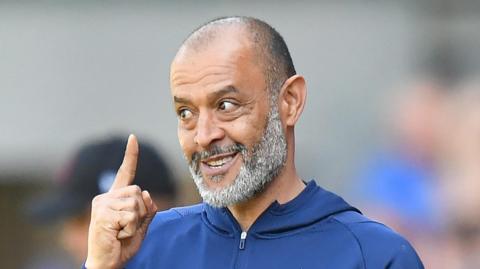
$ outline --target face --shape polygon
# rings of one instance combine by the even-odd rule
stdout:
[[[215,40],[200,50],[181,50],[172,65],[171,76],[172,93],[179,121],[178,128],[179,140],[199,191],[205,202],[217,207],[227,206],[247,200],[263,189],[266,184],[279,174],[286,160],[286,143],[276,105],[271,105],[262,69],[254,60],[254,54],[250,47],[250,42],[237,31],[226,31],[219,40]]]

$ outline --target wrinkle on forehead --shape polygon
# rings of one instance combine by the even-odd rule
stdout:
[[[185,50],[178,53],[171,67],[170,81],[172,88],[187,84],[203,83],[212,80],[223,80],[223,78],[228,78],[235,79],[240,73],[244,75],[249,74],[256,65],[254,59],[252,51],[246,44],[246,42],[238,42],[239,36],[233,37],[232,36],[218,41],[202,51],[193,51]],[[232,38],[237,39],[231,43]]]
[[[194,84],[198,83],[202,81],[208,81],[212,78],[217,78],[220,76],[225,76],[225,69],[230,69],[231,67],[227,65],[215,65],[217,66],[212,66],[201,69],[203,70],[193,71],[182,69],[178,70],[178,69],[174,72],[172,72],[171,81],[172,86],[180,86],[186,84]]]

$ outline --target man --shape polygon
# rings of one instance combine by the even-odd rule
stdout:
[[[155,215],[156,208],[148,192],[132,185],[138,153],[135,136],[129,137],[124,159],[111,190],[93,200],[92,220],[89,232],[89,246],[86,268],[359,268],[423,268],[418,256],[408,242],[387,228],[364,217],[339,197],[320,188],[312,181],[306,183],[297,175],[294,159],[294,127],[303,109],[306,98],[305,79],[296,73],[284,39],[266,23],[250,17],[228,17],[214,20],[200,27],[189,36],[178,51],[171,66],[170,82],[174,104],[178,117],[178,134],[180,143],[204,203],[188,207],[172,209]]]
[[[114,180],[118,166],[122,162],[125,141],[118,136],[112,136],[107,138],[95,140],[82,145],[64,168],[58,175],[57,179],[58,187],[55,194],[51,194],[40,201],[36,200],[30,207],[30,216],[36,223],[45,224],[60,223],[59,243],[70,256],[64,264],[60,265],[58,257],[41,257],[41,261],[35,263],[31,268],[71,268],[80,266],[85,260],[87,256],[87,247],[88,229],[90,221],[90,207],[91,201],[96,195],[108,191]],[[160,209],[167,209],[175,205],[176,190],[174,177],[164,160],[150,144],[144,142],[139,146],[142,153],[138,161],[138,167],[136,175],[136,183],[143,188],[151,189],[153,198]]]

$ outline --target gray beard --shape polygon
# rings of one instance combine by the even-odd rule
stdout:
[[[221,148],[216,147],[210,151],[206,152],[197,153],[192,156],[192,161],[189,162],[189,168],[195,183],[204,202],[214,207],[225,207],[246,201],[250,199],[265,189],[266,185],[275,179],[281,172],[286,163],[287,155],[287,145],[285,136],[283,132],[278,110],[277,105],[272,105],[262,137],[259,143],[253,146],[253,150],[250,154],[244,145],[238,144]],[[205,182],[199,168],[200,159],[217,154],[236,151],[242,153],[243,163],[237,176],[234,180],[232,184],[223,188],[215,189],[210,189]],[[212,180],[218,182],[222,180],[224,175],[212,177]]]

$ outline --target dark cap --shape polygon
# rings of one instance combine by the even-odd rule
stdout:
[[[36,201],[29,206],[28,213],[32,218],[41,222],[55,220],[65,217],[79,214],[85,211],[90,205],[92,199],[97,195],[108,191],[114,180],[117,171],[123,159],[127,139],[126,136],[112,138],[88,143],[82,146],[59,174],[57,178],[58,186],[52,194],[40,201]],[[139,140],[139,156],[134,184],[140,186],[142,190],[148,190],[152,196],[162,196],[168,199],[175,199],[175,181],[171,171],[166,163],[152,146]]]

